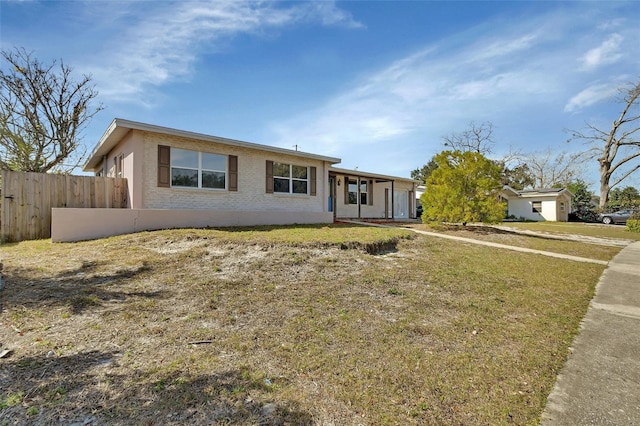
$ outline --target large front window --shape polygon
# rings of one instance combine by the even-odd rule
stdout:
[[[274,193],[308,194],[308,187],[309,183],[308,172],[308,167],[304,166],[299,166],[290,164],[274,162],[273,167]]]
[[[174,148],[171,148],[171,185],[174,187],[185,187],[215,189],[225,189],[226,185],[226,168],[227,158],[223,155],[214,154]]]

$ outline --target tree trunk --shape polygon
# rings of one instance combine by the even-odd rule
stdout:
[[[609,177],[608,170],[601,168],[600,173],[601,176],[600,181],[600,190],[599,209],[602,210],[605,208],[608,200],[610,190],[609,181]]]

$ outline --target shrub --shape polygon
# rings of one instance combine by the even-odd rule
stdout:
[[[627,221],[627,229],[629,232],[633,232],[640,233],[640,212],[635,212]]]

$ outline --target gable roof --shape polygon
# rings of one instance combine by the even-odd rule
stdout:
[[[507,185],[503,186],[503,193],[511,193],[516,196],[522,198],[528,198],[546,196],[544,197],[555,196],[559,196],[566,193],[571,197],[574,195],[566,188],[544,188],[536,189],[518,190],[514,189]]]
[[[136,130],[192,139],[211,142],[226,145],[246,148],[282,154],[286,154],[304,158],[319,160],[328,162],[332,164],[340,163],[341,159],[337,158],[270,146],[203,134],[138,122],[116,118],[111,123],[94,148],[83,167],[83,171],[94,171],[100,164],[104,155],[106,155],[116,146],[129,131]]]

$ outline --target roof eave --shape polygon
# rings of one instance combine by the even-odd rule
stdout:
[[[369,178],[374,178],[390,180],[398,180],[415,183],[416,184],[421,184],[422,182],[414,179],[394,176],[380,174],[376,173],[359,171],[360,170],[352,170],[333,167],[330,167],[330,171],[338,173],[345,175],[366,177]]]
[[[337,164],[341,162],[340,158],[326,156],[264,145],[192,132],[137,122],[115,118],[107,129],[90,155],[89,158],[83,167],[83,171],[93,171],[100,164],[102,157],[108,153],[130,130],[136,130],[162,134],[185,138],[218,143],[231,146],[235,146],[258,150],[283,154],[323,161],[332,164]]]

